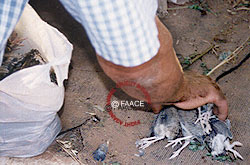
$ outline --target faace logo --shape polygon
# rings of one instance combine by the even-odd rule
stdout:
[[[138,125],[140,124],[140,120],[138,120],[130,122],[123,121],[119,118],[113,113],[113,110],[118,110],[116,109],[123,110],[131,110],[140,108],[144,108],[146,106],[144,101],[136,100],[132,101],[126,100],[115,100],[111,101],[112,96],[113,96],[118,89],[122,87],[132,87],[136,88],[141,91],[146,99],[148,104],[151,104],[151,100],[149,95],[145,88],[139,84],[134,82],[128,81],[123,81],[125,82],[121,82],[117,83],[115,88],[111,89],[107,97],[106,110],[114,121],[117,123],[126,127]]]
[[[111,102],[111,106],[114,110],[115,109],[119,107],[121,107],[121,109],[125,109],[129,110],[127,109],[132,109],[132,107],[145,107],[144,105],[144,101],[140,101],[140,100],[133,101],[121,100],[120,102],[118,101],[113,101]]]

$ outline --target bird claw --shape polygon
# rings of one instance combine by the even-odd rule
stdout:
[[[188,136],[184,137],[178,138],[174,140],[170,140],[169,143],[164,147],[167,147],[171,145],[172,145],[172,148],[175,147],[178,143],[182,144],[182,142],[180,141],[185,140],[185,143],[182,145],[183,146],[176,151],[172,153],[174,154],[168,159],[172,159],[178,156],[183,149],[190,143],[190,139],[194,136]]]
[[[187,147],[190,142],[189,138],[188,140],[185,140],[185,143],[182,145],[183,146],[176,151],[172,153],[174,154],[168,159],[172,159],[178,156],[182,150],[186,147]]]
[[[235,146],[243,146],[243,144],[238,141],[236,141],[231,144],[232,148]]]
[[[172,156],[169,158],[170,160],[176,157],[181,153],[179,152],[177,152],[178,150],[174,152],[173,152]]]
[[[176,140],[169,140],[168,143],[165,147],[167,147],[169,146],[172,145],[172,148],[174,148],[179,143],[179,144],[182,144],[181,140],[177,139]],[[172,144],[173,144],[173,145]]]
[[[152,144],[156,142],[157,141],[162,140],[160,139],[164,139],[164,137],[154,137],[156,136],[152,137],[146,138],[139,140],[137,140],[135,144],[136,144],[136,147],[140,149],[144,149],[148,147]]]
[[[228,151],[232,152],[235,158],[239,158],[243,160],[243,158],[236,150],[232,149],[228,149]]]
[[[180,141],[185,140],[192,138],[194,136],[187,136],[185,137],[178,138],[174,140],[169,140],[169,143],[164,147],[169,147],[171,144],[172,146],[172,148],[176,146],[178,143],[182,144],[182,142]],[[173,144],[174,145],[172,145],[172,144]]]
[[[237,151],[232,148],[235,146],[243,146],[243,144],[238,141],[236,141],[231,144],[230,144],[228,140],[226,143],[225,141],[226,149],[226,150],[232,152],[233,153],[235,158],[239,158],[243,160],[243,158]]]
[[[198,124],[196,123],[200,122],[202,128],[204,132],[204,133],[209,134],[210,132],[211,130],[212,132],[211,124],[210,126],[209,120],[215,116],[211,116],[212,112],[210,111],[206,111],[208,112],[201,113],[201,107],[199,107],[198,110],[199,112],[198,117],[194,124]]]

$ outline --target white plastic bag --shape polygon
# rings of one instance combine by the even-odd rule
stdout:
[[[0,81],[0,156],[23,157],[28,157],[37,155],[43,153],[52,142],[61,129],[60,121],[57,112],[62,106],[64,98],[64,93],[63,80],[68,78],[68,69],[71,57],[72,50],[72,46],[65,37],[56,29],[41,20],[32,7],[27,4],[21,17],[14,31],[22,38],[25,38],[24,44],[19,51],[22,52],[28,52],[33,48],[38,49],[42,56],[48,60],[48,63],[44,65],[38,65],[17,71]],[[52,66],[54,70],[57,78],[58,85],[50,81],[50,75],[49,71]]]

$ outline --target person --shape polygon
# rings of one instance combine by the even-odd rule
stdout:
[[[216,106],[215,112],[221,120],[225,120],[228,114],[228,107],[227,100],[218,86],[211,78],[201,75],[191,71],[183,72],[173,47],[173,40],[169,31],[156,16],[157,4],[157,0],[139,0],[135,1],[123,0],[60,0],[66,9],[85,29],[92,44],[95,49],[98,62],[104,71],[114,82],[131,81],[138,83],[146,89],[151,98],[153,110],[156,114],[160,111],[163,104],[171,104],[183,109],[192,109],[208,103],[214,103]],[[15,25],[20,17],[24,7],[28,0],[9,0],[0,2],[0,63],[1,63],[6,43],[8,38],[13,30]],[[142,94],[133,88],[124,87],[123,90],[129,95],[137,99],[144,99]]]

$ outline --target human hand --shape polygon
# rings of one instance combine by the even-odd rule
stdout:
[[[192,72],[188,71],[189,72],[184,72],[184,83],[182,87],[178,93],[180,97],[180,100],[176,103],[172,104],[182,109],[193,109],[206,104],[209,103],[213,103],[217,106],[214,109],[214,113],[217,115],[220,120],[224,120],[227,118],[228,112],[228,106],[227,101],[224,95],[217,84],[209,77]]]
[[[150,97],[154,113],[159,113],[161,109],[161,105],[166,104],[170,105],[171,104],[183,109],[193,109],[208,103],[213,103],[217,106],[217,110],[215,107],[214,113],[218,115],[219,119],[224,120],[226,119],[228,112],[228,107],[227,102],[223,94],[217,84],[208,77],[197,74],[193,72],[187,72],[183,73],[177,57],[172,45],[173,45],[171,34],[158,18],[156,18],[156,24],[159,32],[158,36],[160,43],[160,47],[157,53],[158,54],[148,61],[138,66],[132,67],[126,67],[118,65],[106,60],[97,54],[97,58],[100,65],[106,74],[115,82],[129,81],[137,83],[144,87]],[[132,88],[124,88],[121,89],[133,98],[146,101],[143,94]]]

